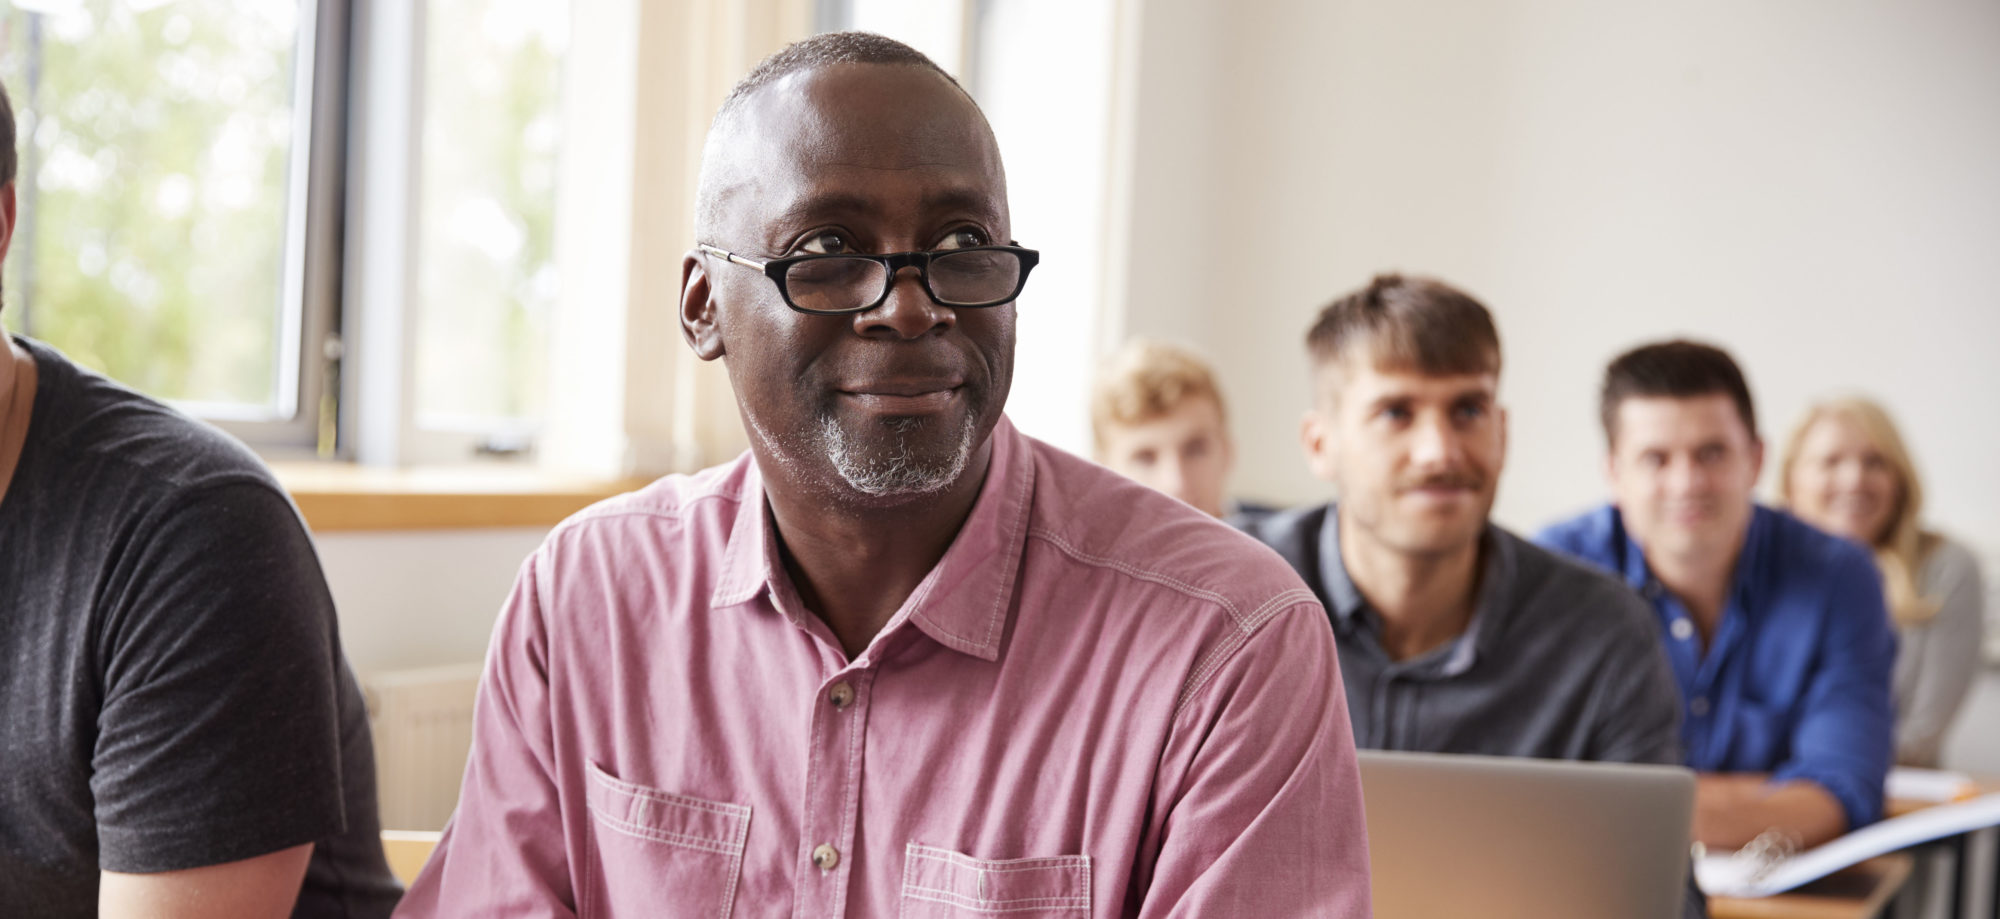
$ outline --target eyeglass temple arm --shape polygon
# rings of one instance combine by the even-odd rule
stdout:
[[[708,244],[697,243],[697,248],[706,253],[724,258],[728,261],[760,271],[765,270],[768,263],[744,257]]]

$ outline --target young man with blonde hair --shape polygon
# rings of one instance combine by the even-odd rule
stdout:
[[[1135,339],[1105,362],[1093,390],[1092,413],[1095,459],[1111,469],[1217,517],[1262,514],[1268,510],[1226,499],[1227,481],[1235,463],[1235,447],[1228,426],[1225,403],[1212,368],[1191,350],[1156,340]]]

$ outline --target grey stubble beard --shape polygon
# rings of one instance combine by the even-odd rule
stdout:
[[[945,491],[963,475],[975,447],[976,411],[968,413],[958,442],[947,456],[922,456],[913,449],[910,436],[928,422],[918,418],[897,418],[886,422],[895,441],[886,455],[872,455],[839,422],[830,411],[822,411],[809,429],[780,433],[772,431],[752,417],[745,417],[749,427],[774,461],[787,468],[811,468],[810,456],[825,456],[837,477],[852,491],[871,499],[912,499]]]

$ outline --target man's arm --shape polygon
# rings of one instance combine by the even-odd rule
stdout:
[[[1177,716],[1158,780],[1158,812],[1166,815],[1158,831],[1142,847],[1141,877],[1145,895],[1139,913],[1143,919],[1214,916],[1363,918],[1370,914],[1368,859],[1357,767],[1331,630],[1319,605],[1308,601],[1284,610],[1255,633],[1211,679],[1195,688]]]
[[[1698,776],[1693,838],[1704,845],[1724,849],[1738,849],[1774,827],[1800,847],[1808,849],[1845,833],[1848,821],[1839,800],[1817,783],[1801,780],[1774,783],[1767,775],[1705,773]]]
[[[105,577],[97,606],[103,697],[96,710],[97,733],[90,768],[100,867],[114,887],[133,874],[152,878],[244,862],[286,851],[310,852],[311,843],[340,833],[345,823],[336,679],[338,656],[331,603],[309,539],[290,504],[272,486],[245,479],[195,490],[107,538],[132,539]],[[298,874],[293,873],[289,895],[298,894]]]
[[[99,891],[99,916],[103,919],[206,919],[222,915],[242,919],[284,919],[289,916],[297,898],[312,849],[311,843],[231,863],[150,874],[102,872]]]
[[[1707,845],[1739,847],[1769,829],[1776,829],[1803,847],[1813,847],[1880,818],[1884,785],[1893,747],[1890,682],[1896,647],[1875,562],[1858,547],[1846,547],[1829,577],[1826,627],[1820,632],[1816,671],[1809,677],[1790,745],[1790,756],[1768,775],[1703,776],[1697,790],[1696,838]]]
[[[566,839],[555,782],[549,694],[547,633],[540,593],[546,548],[527,559],[497,622],[475,706],[473,741],[458,805],[435,851],[394,913],[397,918],[506,916],[574,917],[577,903],[570,882]]]
[[[1762,817],[1772,826],[1796,835],[1803,846],[1812,846],[1881,818],[1884,785],[1893,754],[1893,707],[1891,699],[1891,676],[1897,645],[1886,609],[1879,573],[1872,558],[1857,546],[1843,546],[1839,564],[1833,568],[1826,596],[1828,614],[1817,651],[1818,668],[1809,679],[1791,740],[1791,757],[1774,767],[1769,794],[1746,802],[1746,817]],[[1827,816],[1825,795],[1837,803],[1838,821],[1814,819]],[[1794,784],[1807,784],[1804,789],[1785,790]]]

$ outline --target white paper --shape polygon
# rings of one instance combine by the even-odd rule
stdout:
[[[1695,863],[1696,879],[1704,891],[1712,895],[1739,897],[1761,897],[1785,891],[1873,857],[1922,843],[2000,824],[2000,794],[1989,794],[1969,801],[1936,806],[1868,826],[1781,861],[1761,872],[1755,859],[1734,854],[1704,856]]]
[[[1884,787],[1887,798],[1941,803],[1955,801],[1976,793],[1977,787],[1970,777],[1959,773],[1938,770],[1907,767],[1895,767],[1889,773]]]

